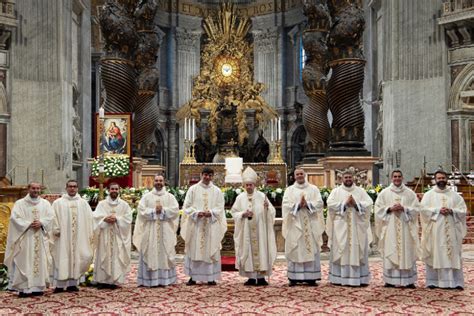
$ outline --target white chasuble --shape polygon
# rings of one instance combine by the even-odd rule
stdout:
[[[260,277],[271,274],[272,267],[276,257],[276,245],[274,229],[275,209],[267,199],[264,193],[255,190],[251,196],[246,192],[239,194],[234,203],[231,211],[233,216],[235,225],[234,234],[234,239],[236,258],[236,267],[242,276],[247,276],[251,273],[256,272]],[[248,210],[252,211],[254,215],[250,218],[242,217],[242,214]],[[264,209],[264,201],[268,201],[268,208]]]
[[[205,185],[202,181],[192,186],[191,186],[187,192],[183,207],[184,211],[181,228],[181,234],[185,242],[185,272],[196,281],[213,281],[220,278],[220,259],[221,242],[227,229],[227,225],[224,208],[224,198],[223,194],[219,188],[213,184]],[[198,212],[209,212],[210,217],[198,217]]]
[[[54,242],[52,254],[54,265],[53,275],[55,282],[59,281],[55,286],[59,287],[76,285],[83,274],[88,271],[93,259],[94,249],[94,223],[92,211],[88,203],[78,194],[72,197],[65,193],[61,198],[54,201],[53,205],[54,217],[52,233]],[[74,281],[68,284],[61,281]]]
[[[379,248],[386,267],[398,269],[412,269],[418,257],[419,247],[419,240],[418,233],[419,229],[418,222],[419,203],[416,194],[404,185],[397,187],[392,184],[379,194],[375,204],[376,232],[379,238]],[[405,210],[399,215],[392,212],[388,213],[388,209],[396,204],[401,204]]]
[[[212,184],[207,186],[201,182],[191,186],[187,192],[183,208],[185,213],[183,218],[182,235],[185,242],[185,253],[192,261],[202,261],[208,263],[217,262],[220,258],[221,242],[227,229],[227,224],[224,209],[224,198],[223,194],[218,187]],[[206,217],[198,218],[197,213],[207,211],[211,213],[211,217]]]
[[[285,253],[287,260],[296,263],[302,263],[314,261],[316,256],[318,256],[323,243],[322,236],[324,229],[324,218],[322,213],[323,203],[319,189],[315,186],[307,182],[300,184],[296,183],[286,189],[284,195],[282,203],[282,214],[283,218],[282,229],[282,234],[285,239]],[[303,195],[308,207],[300,208],[299,204]]]
[[[369,195],[361,188],[354,185],[350,187],[342,185],[331,191],[327,201],[328,207],[328,216],[326,226],[326,231],[328,235],[328,245],[330,248],[330,264],[329,279],[331,283],[338,284],[356,286],[368,284],[370,277],[370,272],[368,266],[368,257],[369,245],[372,241],[372,234],[370,224],[370,218],[373,202]],[[351,194],[356,203],[356,207],[346,205],[346,202]]]
[[[10,218],[4,264],[8,267],[9,283],[8,289],[30,293],[36,291],[42,291],[51,283],[49,278],[51,261],[49,249],[49,233],[52,227],[53,213],[50,203],[46,200],[40,198],[32,199],[28,194],[26,197],[17,201],[14,205]],[[43,226],[37,230],[29,227],[34,220],[39,220]]]
[[[463,286],[462,263],[462,242],[467,232],[466,219],[467,206],[463,199],[459,194],[448,189],[442,190],[436,187],[424,194],[421,202],[422,206],[421,216],[422,228],[422,238],[421,242],[422,260],[427,264],[427,285],[433,285],[441,287],[450,287]],[[444,207],[452,210],[453,214],[446,215],[442,215],[439,210]]]
[[[328,245],[331,249],[332,257],[333,261],[342,265],[346,265],[359,266],[361,262],[364,258],[363,254],[367,251],[368,244],[372,243],[372,235],[370,225],[370,218],[373,202],[369,195],[361,188],[354,185],[350,187],[342,185],[331,191],[327,201],[328,207],[328,216],[326,230],[328,237]],[[357,207],[350,207],[345,204],[351,194],[357,204]]]
[[[176,253],[175,248],[177,241],[176,233],[178,228],[179,220],[179,205],[175,197],[163,187],[159,192],[155,189],[144,195],[140,201],[138,208],[138,213],[134,231],[133,242],[140,254],[143,261],[146,266],[146,270],[151,271],[174,269]],[[162,210],[160,214],[156,214],[156,206],[161,204]]]
[[[96,248],[94,270],[94,280],[99,283],[112,284],[123,284],[130,267],[131,235],[132,211],[128,203],[119,198],[112,200],[109,196],[98,204],[93,214],[94,220],[94,229],[96,236]],[[116,223],[108,223],[103,220],[114,213],[116,219]]]
[[[419,256],[419,235],[418,215],[420,206],[417,197],[415,193],[403,184],[398,187],[392,184],[379,194],[375,203],[375,219],[376,233],[379,239],[379,243],[378,247],[383,260],[384,276],[383,276],[385,283],[394,285],[407,286],[415,283],[417,279],[416,261]],[[403,208],[403,212],[399,214],[393,212],[389,212],[389,208],[396,204],[400,204]]]

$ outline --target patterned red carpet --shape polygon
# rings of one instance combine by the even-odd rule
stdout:
[[[465,291],[449,290],[432,290],[424,288],[424,269],[419,265],[418,289],[400,289],[384,288],[381,276],[381,261],[371,262],[372,282],[368,288],[355,288],[334,286],[327,283],[327,262],[323,262],[323,273],[324,279],[318,287],[300,286],[290,288],[287,283],[286,274],[286,265],[280,264],[275,267],[275,272],[268,287],[243,287],[244,279],[239,277],[237,272],[225,272],[222,280],[217,286],[211,287],[206,285],[186,286],[182,266],[179,266],[179,284],[165,288],[136,288],[136,265],[131,271],[128,282],[123,288],[115,290],[100,290],[90,287],[81,289],[80,293],[70,293],[52,294],[51,289],[42,297],[18,298],[16,294],[9,292],[0,293],[0,314],[36,313],[78,313],[110,315],[121,314],[169,313],[174,314],[235,314],[239,313],[252,314],[340,314],[429,314],[474,315],[474,262],[466,262],[464,267],[466,286]]]

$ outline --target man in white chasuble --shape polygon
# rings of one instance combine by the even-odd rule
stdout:
[[[143,196],[139,203],[137,217],[134,230],[133,243],[137,249],[140,255],[139,259],[137,281],[138,286],[153,287],[158,287],[167,286],[175,283],[177,278],[175,261],[176,253],[175,248],[177,241],[177,232],[179,221],[179,205],[176,199],[172,194],[168,192],[165,186],[165,177],[160,174],[155,176],[154,181],[154,189]]]
[[[54,292],[59,293],[65,290],[74,292],[79,290],[78,286],[84,273],[88,271],[93,259],[94,245],[94,234],[93,227],[94,223],[92,211],[87,201],[83,199],[78,193],[78,183],[74,180],[69,180],[66,184],[66,189],[67,193],[53,202],[54,219],[52,232],[54,244],[52,248],[53,266],[53,285],[55,288]]]
[[[294,286],[298,283],[306,283],[313,286],[317,285],[316,281],[321,280],[320,257],[320,251],[323,243],[322,236],[324,231],[323,202],[319,189],[307,181],[305,172],[301,169],[294,170],[295,183],[286,189],[284,195],[282,205],[283,224],[282,225],[282,234],[285,239],[285,254],[288,261],[288,277],[290,286]]]
[[[236,267],[239,271],[239,275],[249,279],[243,285],[256,285],[260,286],[269,285],[264,276],[270,276],[272,271],[272,267],[276,257],[276,245],[274,229],[274,224],[276,211],[272,204],[269,202],[265,194],[256,189],[256,185],[258,177],[255,171],[251,168],[247,167],[242,175],[245,191],[238,195],[232,207],[232,215],[235,222],[234,239],[236,258]]]
[[[434,174],[436,185],[431,190],[424,194],[421,204],[422,211],[421,212],[422,234],[421,244],[422,258],[426,265],[426,286],[430,288],[453,288],[461,290],[464,288],[464,280],[462,266],[462,242],[467,232],[466,219],[467,206],[464,200],[458,193],[451,190],[447,183],[448,178],[446,172],[439,170]]]
[[[205,167],[201,173],[201,181],[190,187],[187,192],[183,207],[184,213],[181,229],[181,234],[185,242],[185,272],[190,278],[186,285],[195,285],[197,281],[206,282],[210,285],[216,285],[216,280],[221,280],[221,242],[227,229],[227,225],[224,208],[224,196],[220,189],[212,183],[212,179],[214,172],[211,168]]]
[[[8,289],[18,291],[20,297],[36,296],[43,295],[44,290],[49,286],[50,280],[50,259],[48,235],[52,227],[53,213],[50,203],[47,200],[40,198],[41,184],[33,182],[28,185],[28,195],[15,203],[10,218],[4,263],[8,269],[9,282]]]
[[[328,246],[330,247],[329,266],[329,279],[330,283],[338,285],[355,286],[365,286],[369,285],[370,275],[368,264],[368,259],[369,245],[372,241],[372,234],[370,224],[370,219],[373,203],[373,201],[363,188],[355,186],[352,172],[348,170],[343,173],[343,184],[332,190],[327,200],[328,212],[328,216],[326,226],[326,231],[328,235]]]
[[[105,200],[99,202],[93,214],[94,222],[94,228],[96,243],[95,261],[94,268],[94,281],[97,282],[99,288],[107,288],[114,289],[125,282],[125,278],[130,268],[131,234],[132,211],[128,203],[123,200],[119,197],[120,186],[116,183],[109,183],[109,194]]]
[[[418,257],[419,249],[419,234],[418,215],[420,206],[416,194],[402,183],[403,177],[401,170],[394,170],[391,174],[392,184],[379,194],[375,203],[375,214],[376,232],[379,238],[379,248],[383,261],[383,279],[385,283],[385,287],[401,286],[411,288],[415,288],[415,284],[417,280],[417,272],[416,261]]]

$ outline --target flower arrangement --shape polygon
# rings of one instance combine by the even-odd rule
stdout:
[[[130,173],[130,157],[127,155],[110,155],[104,157],[104,168],[105,176],[109,178],[115,178],[119,177],[126,176]],[[93,161],[91,174],[95,177],[99,176],[99,159],[95,158]]]
[[[374,203],[378,196],[378,195],[385,187],[385,186],[378,184],[375,186],[368,186],[366,189],[367,194],[368,194],[372,199]]]
[[[82,286],[92,286],[93,284],[94,265],[95,264],[91,264],[88,270],[84,275],[84,281],[82,282],[81,283]]]
[[[128,202],[133,212],[133,221],[135,222],[138,204],[142,196],[150,191],[149,189],[143,187],[139,188],[130,188],[121,188],[120,195],[122,199]],[[283,188],[259,187],[258,190],[266,194],[272,204],[276,206],[281,205],[285,189]],[[232,206],[237,196],[244,191],[244,188],[225,187],[221,188],[222,193],[223,191],[226,207],[229,208]],[[79,191],[82,197],[90,203],[96,204],[98,201],[99,189],[94,187],[89,187]],[[167,187],[168,192],[169,192],[175,196],[180,206],[182,206],[188,189],[187,187]],[[379,184],[375,186],[370,186],[365,189],[374,202],[378,195],[385,187]],[[326,206],[327,199],[332,189],[327,187],[320,187],[321,196]],[[226,209],[226,218],[232,218],[230,209]],[[327,208],[325,208],[324,214],[327,218]],[[108,196],[108,190],[105,190],[105,196]]]
[[[184,201],[187,191],[188,187],[167,187],[168,192],[169,192],[173,195],[174,195],[180,205],[181,205],[185,202]]]

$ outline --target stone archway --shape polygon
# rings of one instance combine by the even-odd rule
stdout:
[[[462,171],[467,172],[474,168],[474,62],[465,66],[456,77],[451,86],[448,104],[448,116],[450,120],[451,142],[451,161],[454,166]]]
[[[465,66],[457,76],[452,85],[450,91],[448,106],[449,111],[454,111],[462,109],[468,107],[474,106],[474,63]]]

